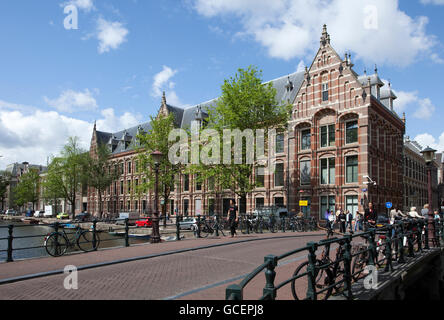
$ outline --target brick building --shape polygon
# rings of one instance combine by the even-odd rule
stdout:
[[[304,71],[291,74],[271,81],[277,92],[276,100],[294,104],[287,132],[276,135],[276,171],[270,175],[265,168],[256,167],[254,175],[263,187],[257,189],[248,196],[245,203],[238,203],[243,211],[251,211],[258,206],[274,204],[287,207],[291,211],[302,211],[309,215],[322,218],[324,210],[338,208],[347,209],[354,213],[371,200],[379,210],[383,211],[385,202],[390,201],[398,205],[403,205],[403,138],[405,131],[405,119],[401,119],[393,109],[393,101],[397,98],[389,85],[382,83],[376,68],[373,75],[359,75],[354,71],[350,55],[346,54],[343,60],[330,45],[330,37],[324,25],[319,49],[310,67]],[[147,122],[139,126],[115,133],[100,132],[94,128],[91,144],[92,153],[99,142],[108,144],[112,152],[110,164],[121,168],[121,178],[114,182],[104,196],[104,212],[115,214],[121,211],[134,211],[151,213],[153,198],[152,192],[137,199],[132,191],[132,186],[138,184],[144,177],[138,173],[134,139],[140,130],[147,131],[151,125]],[[220,190],[217,194],[205,183],[201,185],[196,183],[192,176],[182,174],[167,206],[170,213],[174,213],[175,209],[182,214],[226,212],[231,198],[238,198],[230,190]],[[164,95],[159,112],[164,114],[173,113],[177,127],[189,127],[192,121],[198,121],[215,104],[214,100],[189,108],[183,109],[168,105]],[[91,188],[88,192],[88,211],[98,214],[98,196]],[[309,207],[299,207],[299,200],[308,200]],[[370,179],[376,182],[376,186],[364,184]]]

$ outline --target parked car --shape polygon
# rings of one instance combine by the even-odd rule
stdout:
[[[88,220],[89,218],[90,220],[91,214],[86,212],[83,212],[81,213],[76,216],[75,215],[75,220],[78,221],[83,222]]]
[[[181,221],[179,223],[179,227],[180,229],[189,230],[196,230],[197,228],[197,220],[196,218],[186,217]]]
[[[60,213],[55,217],[58,219],[69,219],[69,215],[66,213]]]
[[[10,215],[12,216],[17,215],[17,211],[16,211],[13,209],[9,209],[6,211],[6,215]]]
[[[34,213],[34,217],[39,218],[45,217],[44,216],[45,211],[37,211]]]
[[[152,227],[152,219],[149,217],[145,218],[141,218],[141,219],[136,221],[135,223],[136,227]]]

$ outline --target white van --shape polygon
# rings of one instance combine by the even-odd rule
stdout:
[[[43,215],[44,216],[42,217],[49,218],[53,217],[53,213],[52,206],[45,206],[45,210]]]

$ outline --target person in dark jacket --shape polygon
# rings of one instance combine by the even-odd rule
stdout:
[[[340,231],[341,233],[345,233],[346,229],[346,215],[342,209],[338,217],[338,221],[340,226]]]
[[[236,205],[234,200],[230,200],[230,207],[229,207],[227,219],[229,222],[231,234],[231,237],[235,237],[233,236],[238,234],[236,232],[236,228],[238,221],[238,209]]]
[[[377,214],[373,207],[373,206],[371,202],[368,204],[368,208],[365,209],[364,216],[364,224],[366,227],[364,231],[368,231],[366,229],[370,223],[370,225],[375,225],[376,223],[377,218]]]

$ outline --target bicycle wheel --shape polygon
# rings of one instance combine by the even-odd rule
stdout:
[[[366,251],[358,255],[353,258],[352,267],[352,277],[354,281],[358,281],[361,277],[362,273],[364,270],[368,262],[368,252]],[[361,249],[362,248],[358,249],[361,250]]]
[[[317,292],[331,285],[332,281],[331,271],[328,269],[323,269],[315,268],[315,288]],[[292,280],[291,285],[291,289],[294,300],[299,300],[297,293],[297,291],[301,292],[300,295],[306,293],[308,280],[307,276]],[[307,261],[298,266],[292,277],[294,277],[300,274],[307,272],[307,268],[310,263]],[[329,288],[323,292],[317,294],[317,300],[327,300],[330,295],[331,295],[333,288]],[[320,260],[316,261],[316,266],[319,266],[323,264]]]
[[[87,252],[91,252],[97,250],[100,244],[100,239],[98,233],[95,234],[95,244],[94,241],[94,232],[90,231],[82,231],[77,239],[77,245],[82,251]]]
[[[68,246],[68,240],[63,233],[53,233],[47,237],[44,243],[45,248],[48,254],[54,257],[58,257],[63,255],[66,253]]]
[[[200,236],[201,234],[201,237],[205,238],[209,236],[209,234],[212,234],[212,230],[208,225],[204,225],[201,229]]]

